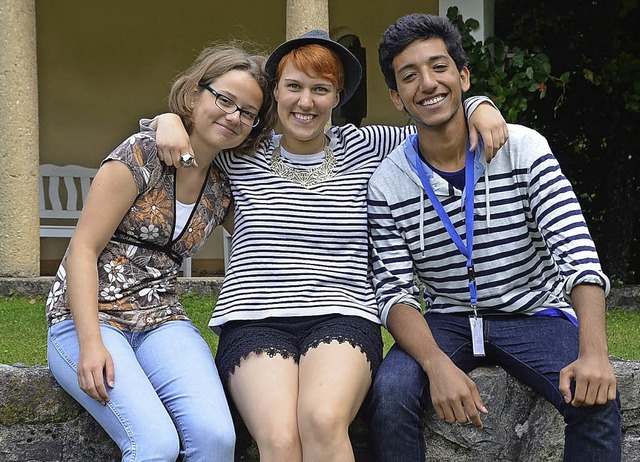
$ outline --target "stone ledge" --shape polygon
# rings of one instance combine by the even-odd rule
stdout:
[[[119,450],[92,418],[58,386],[45,366],[0,365],[0,460],[7,462],[77,462],[91,460],[97,462],[115,462],[120,460]],[[530,389],[516,381],[498,367],[477,369],[470,374],[477,383],[491,413],[484,419],[485,427],[482,431],[471,427],[453,427],[434,418],[433,409],[427,409],[425,416],[425,438],[427,442],[427,461],[486,462],[506,461],[523,462],[560,461],[562,457],[563,437],[563,421],[555,409]],[[640,462],[640,361],[625,361],[614,359],[613,363],[622,397],[623,462]],[[366,440],[366,427],[362,418],[358,417],[350,429],[351,438],[357,462],[371,461]],[[258,461],[257,452],[245,430],[239,428],[236,461]]]
[[[53,276],[42,276],[34,278],[0,277],[0,296],[9,296],[13,295],[26,296],[47,296],[54,280]],[[223,277],[198,277],[184,278],[180,277],[178,280],[178,287],[181,293],[190,294],[217,296],[220,291]]]

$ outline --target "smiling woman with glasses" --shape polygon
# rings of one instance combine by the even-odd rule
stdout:
[[[199,162],[189,162],[190,168],[174,168],[158,160],[155,137],[140,132],[128,138],[104,160],[92,185],[73,237],[45,304],[48,323],[48,363],[54,377],[101,425],[122,450],[122,461],[143,460],[168,461],[233,461],[235,437],[231,414],[209,347],[190,321],[177,295],[177,277],[183,258],[190,257],[202,246],[209,235],[229,215],[231,191],[226,175],[212,162],[222,151],[233,149],[237,152],[253,151],[271,130],[276,117],[272,102],[273,97],[263,70],[264,58],[227,45],[205,49],[191,67],[178,76],[169,94],[169,107],[182,118],[188,131],[192,151],[180,153]],[[206,87],[215,97],[215,105],[199,83],[215,84],[221,93]],[[223,94],[237,95],[234,101]]]
[[[200,86],[210,92],[215,98],[215,103],[218,108],[228,114],[232,114],[236,112],[240,112],[240,121],[244,124],[250,127],[255,127],[259,124],[260,120],[258,115],[239,107],[235,101],[228,97],[216,91],[208,85],[200,84]]]

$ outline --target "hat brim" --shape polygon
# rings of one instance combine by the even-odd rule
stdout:
[[[267,60],[265,70],[270,79],[275,82],[277,69],[280,62],[284,56],[294,49],[310,44],[317,44],[330,49],[337,53],[340,58],[343,65],[345,78],[344,87],[340,94],[340,101],[336,107],[339,107],[346,103],[354,94],[360,82],[362,75],[362,68],[357,58],[345,47],[337,42],[330,39],[316,36],[303,36],[301,37],[284,42],[273,51]]]

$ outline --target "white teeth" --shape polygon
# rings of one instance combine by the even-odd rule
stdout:
[[[311,120],[315,117],[312,115],[305,115],[296,113],[295,112],[294,117],[301,120]]]
[[[425,106],[432,105],[437,103],[445,99],[445,96],[439,96],[425,100],[423,100],[420,104],[420,105]]]

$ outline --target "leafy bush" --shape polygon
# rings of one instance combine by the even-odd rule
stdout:
[[[547,86],[551,84],[560,87],[563,91],[569,81],[570,75],[568,71],[557,77],[551,75],[551,65],[547,56],[542,52],[508,46],[504,41],[496,37],[488,37],[485,42],[477,41],[470,33],[479,27],[479,22],[472,18],[464,20],[456,7],[449,7],[447,15],[461,33],[463,46],[467,54],[471,76],[470,95],[487,95],[491,97],[507,121],[512,123],[520,121],[527,110],[529,101],[534,98],[544,98],[547,93]],[[562,101],[561,95],[555,104],[560,105]]]

